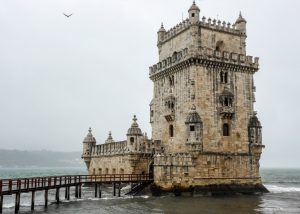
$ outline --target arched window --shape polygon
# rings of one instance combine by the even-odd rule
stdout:
[[[169,78],[169,82],[170,86],[174,86],[174,76],[170,76]]]
[[[109,169],[107,168],[106,167],[105,173],[108,174],[109,173]]]
[[[134,143],[134,137],[130,137],[130,142],[131,144]]]
[[[171,109],[174,109],[174,104],[175,103],[171,102],[171,107],[170,105]]]
[[[224,106],[229,106],[229,101],[227,97],[225,97],[224,102]]]
[[[224,123],[223,126],[223,136],[230,136],[230,134],[229,131],[230,133],[229,126],[227,123]]]
[[[228,83],[228,73],[226,71],[224,74],[224,83]]]
[[[222,84],[224,81],[224,73],[222,72],[220,72],[220,80]]]
[[[170,137],[173,137],[174,135],[174,129],[173,125],[170,125],[169,128],[169,133]]]
[[[228,72],[220,72],[220,82],[223,83],[228,83]]]

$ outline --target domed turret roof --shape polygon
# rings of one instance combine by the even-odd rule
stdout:
[[[164,27],[163,23],[162,23],[160,28],[158,32],[166,32],[165,28]]]
[[[241,13],[241,11],[237,20],[236,19],[236,24],[238,24],[242,22],[247,23],[245,19],[243,17]]]
[[[93,137],[91,128],[89,128],[88,133],[84,139],[84,141],[82,142],[87,143],[96,143],[96,139]]]
[[[141,136],[143,135],[141,129],[140,130],[139,126],[137,122],[136,123],[137,119],[135,114],[133,118],[133,124],[132,122],[131,128],[128,129],[127,136],[135,135],[136,136]]]
[[[191,7],[190,7],[188,11],[195,10],[200,11],[199,7],[196,5],[195,1],[193,1],[193,3]]]
[[[224,87],[224,90],[223,90],[221,95],[224,96],[234,96],[232,92],[230,91],[228,87]]]
[[[186,119],[186,123],[185,121],[186,124],[191,123],[202,123],[202,121],[200,115],[197,113],[195,105],[193,105],[190,112],[189,113]]]
[[[257,114],[255,111],[254,114],[250,119],[249,123],[249,127],[263,128],[262,127],[260,121],[258,119]]]

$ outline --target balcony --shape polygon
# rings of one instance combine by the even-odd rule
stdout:
[[[222,106],[224,107],[220,107],[219,112],[222,117],[228,119],[232,119],[233,115],[234,117],[235,112],[233,107],[231,106]]]
[[[175,119],[175,110],[173,109],[166,109],[165,112],[164,116],[167,121],[170,122],[174,121]]]

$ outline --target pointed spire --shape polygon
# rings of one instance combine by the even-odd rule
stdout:
[[[133,120],[135,123],[137,120],[136,115],[134,115]]]
[[[87,137],[85,137],[83,142],[86,143],[91,143],[89,142],[96,143],[96,141],[92,134],[92,131],[91,126],[88,130],[88,132],[86,136]]]
[[[247,21],[243,18],[241,10],[239,13],[239,16],[237,20],[236,19],[236,24],[243,22],[247,23],[245,22]]]
[[[106,139],[105,143],[111,143],[115,141],[113,140],[111,131],[109,131],[109,134],[107,140]]]
[[[110,130],[109,133],[108,139],[112,139],[112,134]]]
[[[127,136],[130,135],[138,135],[142,136],[143,135],[140,128],[139,127],[138,123],[136,122],[137,120],[137,118],[135,114],[133,117],[133,122],[131,126],[132,127],[128,129]]]
[[[188,11],[193,10],[201,11],[200,10],[198,6],[197,7],[195,0],[194,0],[192,5],[189,9]]]
[[[192,111],[196,111],[196,106],[193,104],[191,108]]]

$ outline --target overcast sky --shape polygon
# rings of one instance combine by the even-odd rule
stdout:
[[[187,17],[187,11],[191,4],[192,0],[113,0],[107,1],[91,0],[0,0],[0,149],[38,150],[43,149],[58,151],[81,151],[83,138],[91,126],[98,143],[102,143],[107,137],[108,132],[112,131],[115,140],[124,140],[133,115],[137,115],[140,126],[150,137],[151,131],[149,120],[149,103],[152,97],[152,83],[148,77],[148,67],[159,60],[156,45],[156,33],[163,21],[167,30]],[[234,23],[240,10],[247,21],[247,54],[260,57],[260,70],[255,76],[255,84],[257,88],[255,106],[263,126],[263,142],[266,146],[262,156],[261,167],[300,167],[300,117],[298,111],[300,104],[300,61],[299,57],[300,45],[299,38],[300,2],[295,0],[276,1],[266,0],[198,0],[197,3],[201,10],[201,16],[216,18]],[[66,18],[62,13],[74,13],[70,18]]]

